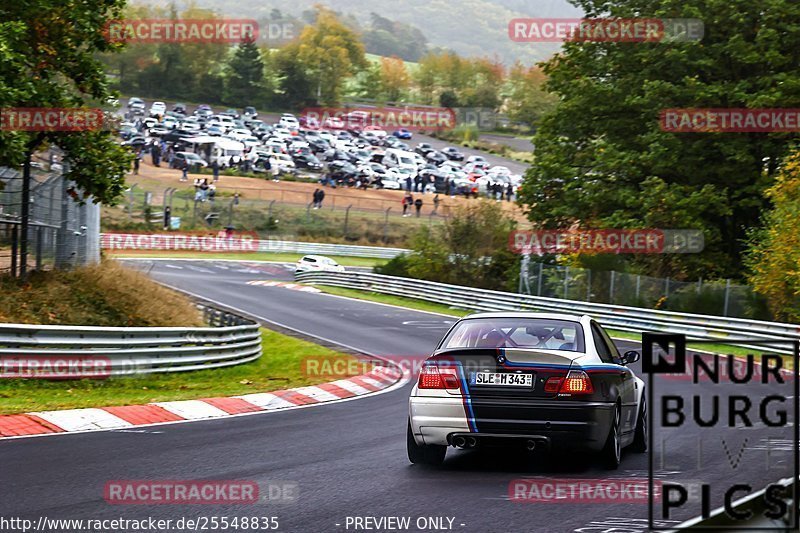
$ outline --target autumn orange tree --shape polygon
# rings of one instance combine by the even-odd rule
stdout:
[[[749,237],[750,250],[745,259],[750,272],[749,279],[756,291],[766,296],[773,314],[780,320],[800,321],[800,150],[795,150],[786,160],[774,184],[765,193],[772,203],[771,210],[764,215],[763,227],[752,232]]]
[[[407,69],[403,60],[396,56],[390,57],[382,57],[380,60],[380,66],[381,90],[383,94],[388,101],[396,101],[400,99],[408,89],[410,84],[411,79]]]

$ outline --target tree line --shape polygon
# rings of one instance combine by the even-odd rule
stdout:
[[[275,12],[269,19],[274,24],[295,23],[302,28],[292,40],[271,44],[260,39],[246,39],[236,45],[207,43],[129,44],[122,52],[101,56],[116,87],[124,94],[235,106],[251,105],[271,109],[296,109],[316,105],[338,105],[344,98],[381,102],[404,102],[451,107],[477,107],[503,110],[516,122],[531,124],[554,105],[555,99],[542,91],[544,76],[540,69],[516,63],[507,69],[497,58],[463,58],[451,51],[429,50],[422,36],[405,40],[405,48],[388,42],[389,36],[396,40],[408,34],[416,34],[415,30],[372,13],[369,31],[359,30],[350,18],[318,5],[298,19]],[[213,12],[194,7],[179,13],[174,10],[138,6],[129,8],[128,18],[168,17],[190,19],[217,17]],[[365,53],[369,49],[382,53],[376,57]]]

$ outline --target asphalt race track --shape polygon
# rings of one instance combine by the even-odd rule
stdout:
[[[286,412],[122,430],[0,441],[2,464],[0,507],[4,516],[64,518],[168,518],[212,516],[278,516],[281,532],[344,532],[347,517],[409,516],[413,524],[418,517],[451,517],[453,530],[473,533],[530,531],[623,533],[647,530],[647,504],[638,503],[522,503],[509,501],[508,484],[516,478],[647,479],[647,454],[624,453],[621,469],[611,472],[593,464],[591,457],[450,450],[441,470],[409,465],[405,450],[408,384],[397,390],[362,399]],[[285,288],[245,285],[248,280],[293,279],[288,267],[272,264],[163,260],[137,263],[159,281],[311,335],[376,355],[425,356],[437,343],[451,322],[448,317]],[[103,487],[109,480],[153,480],[204,479],[297,482],[300,494],[296,501],[240,506],[110,505],[103,500]],[[670,456],[663,475],[683,479],[696,477],[697,437],[680,431],[672,436],[671,446],[684,451]],[[735,476],[750,479],[756,490],[786,474],[766,469],[757,457],[759,433],[751,433]],[[724,457],[704,457],[703,479],[721,481],[731,474]],[[675,520],[689,519],[697,512],[677,512]],[[687,384],[677,379],[669,384],[679,391]],[[726,443],[737,453],[740,439]],[[621,347],[630,349],[634,344],[619,342]],[[633,369],[641,375],[638,362]]]

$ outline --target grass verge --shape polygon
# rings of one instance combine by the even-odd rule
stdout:
[[[474,311],[450,307],[442,304],[379,293],[362,291],[354,289],[322,285],[314,285],[324,292],[330,294],[349,297],[405,307],[417,310],[439,313],[456,317],[461,317],[472,313]],[[686,346],[691,349],[728,354],[743,357],[754,352],[745,348],[718,343],[690,343]],[[610,335],[615,338],[636,341],[641,341],[641,335],[631,332],[606,328]],[[790,369],[792,362],[791,358],[785,358],[786,363]]]
[[[295,262],[306,254],[277,253],[267,252],[239,253],[226,253],[186,251],[163,251],[133,250],[126,251],[104,252],[110,257],[118,258],[137,257],[203,259],[227,259],[243,261],[262,261]],[[344,256],[328,256],[344,266],[372,267],[386,263],[387,259]]]
[[[162,401],[183,400],[263,392],[316,384],[331,380],[325,376],[306,376],[304,370],[304,360],[310,357],[322,359],[352,357],[310,342],[287,336],[270,330],[262,329],[262,357],[253,362],[232,367],[188,372],[119,377],[102,380],[0,380],[0,415],[34,411],[140,404]]]

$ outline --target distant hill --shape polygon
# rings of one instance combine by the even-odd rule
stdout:
[[[509,39],[507,30],[509,21],[514,18],[527,17],[555,18],[560,17],[578,17],[582,12],[564,0],[320,0],[295,0],[289,4],[276,0],[193,0],[193,4],[200,7],[213,9],[221,15],[231,17],[261,19],[268,18],[274,8],[296,16],[318,4],[326,5],[335,11],[353,16],[364,24],[368,23],[370,13],[375,12],[388,19],[410,24],[421,30],[432,48],[447,48],[466,56],[495,56],[503,63],[510,64],[517,60],[530,64],[548,57],[560,48],[557,43],[515,43]],[[131,0],[135,4],[167,6],[172,0]],[[187,6],[189,2],[175,2],[180,11]]]

